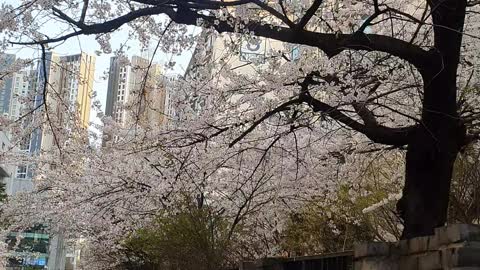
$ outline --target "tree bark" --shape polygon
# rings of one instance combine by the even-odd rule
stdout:
[[[466,131],[457,112],[456,101],[457,83],[456,78],[459,61],[466,4],[463,0],[429,1],[432,12],[432,17],[434,24],[434,47],[431,51],[432,59],[431,63],[425,70],[421,70],[424,82],[422,123],[412,132],[407,150],[405,184],[402,197],[397,206],[400,214],[404,221],[403,239],[433,234],[436,227],[442,226],[446,223],[451,180],[455,159],[465,140]]]
[[[433,234],[434,228],[442,226],[446,223],[451,180],[454,162],[463,142],[465,134],[465,130],[458,118],[456,120],[454,114],[438,115],[437,120],[430,122],[425,121],[423,126],[419,126],[412,134],[412,139],[407,149],[406,165],[405,186],[403,192],[403,197],[399,203],[399,211],[404,221],[404,230],[402,235],[402,239]],[[438,85],[437,82],[431,85]]]

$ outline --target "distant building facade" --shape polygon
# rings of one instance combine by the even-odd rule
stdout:
[[[13,169],[11,165],[6,164],[2,164],[2,162],[0,162],[0,182],[4,184],[5,186],[5,190],[9,195],[9,186],[11,177],[13,173]],[[2,131],[0,131],[0,154],[3,152],[8,151],[8,150],[10,146],[10,142],[8,138],[6,133]]]
[[[133,56],[128,64],[122,62],[119,57],[111,57],[110,63],[105,115],[113,118],[116,122],[125,127],[134,125],[138,125],[143,128],[157,128],[163,125],[166,120],[166,99],[167,97],[164,78],[161,71],[160,65],[153,63],[148,59],[137,56]]]
[[[59,123],[65,128],[76,126],[86,129],[89,124],[92,92],[95,68],[95,57],[84,53],[64,56],[60,56],[52,51],[45,54],[45,61],[40,61],[35,69],[22,70],[12,74],[8,74],[6,81],[0,88],[0,110],[4,116],[8,116],[12,120],[20,119],[27,125],[37,118],[44,118],[42,111],[36,111],[23,118],[22,117],[33,109],[42,106],[46,101],[50,113],[54,114]],[[24,232],[12,232],[9,238],[13,244],[18,234],[23,236],[19,246],[11,253],[13,257],[7,262],[7,269],[25,269],[21,267],[31,267],[27,269],[45,269],[64,270],[66,266],[67,249],[62,235],[48,235],[44,227],[40,226]],[[11,145],[11,139],[9,134],[0,131],[0,146],[9,147],[15,151],[23,151],[35,156],[49,150],[55,145],[52,133],[47,131],[48,127],[41,126],[36,128],[28,137],[21,140],[15,145]],[[7,194],[13,195],[19,192],[28,191],[33,188],[33,169],[36,164],[13,165],[0,165],[0,177],[6,185]],[[9,55],[7,63],[13,63],[15,56]],[[22,251],[26,249],[30,251]]]
[[[0,54],[0,80],[1,78],[0,85],[0,115],[4,115],[4,114],[8,113],[10,104],[10,99],[12,95],[12,91],[13,79],[10,73],[9,68],[15,61],[15,55],[11,54]]]

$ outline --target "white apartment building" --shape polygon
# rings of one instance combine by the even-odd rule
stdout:
[[[17,119],[25,113],[25,110],[29,108],[27,99],[30,97],[35,88],[35,70],[24,70],[13,74],[13,78],[12,89],[9,104],[9,109],[8,113],[9,117],[13,120]]]

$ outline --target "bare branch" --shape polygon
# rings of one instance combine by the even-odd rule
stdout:
[[[42,59],[43,83],[43,90],[42,95],[43,101],[43,105],[45,109],[45,114],[48,123],[52,132],[52,135],[54,139],[55,143],[61,154],[62,150],[61,151],[61,146],[58,139],[52,122],[50,116],[48,109],[47,100],[47,89],[48,81],[46,63],[46,49],[44,44],[41,44],[42,54],[41,59]]]
[[[360,117],[363,121],[366,126],[376,126],[379,124],[378,123],[373,113],[367,108],[365,103],[353,102],[352,105],[354,107],[355,111]]]
[[[267,11],[272,15],[279,19],[291,28],[295,27],[296,26],[286,15],[282,14],[275,9],[260,0],[252,0],[253,4],[254,3],[263,9]]]
[[[297,25],[296,24],[297,29],[303,29],[308,23],[323,2],[323,0],[315,0],[308,10],[307,10],[305,14],[300,20]]]
[[[79,21],[80,23],[84,23],[84,22],[86,15],[88,7],[89,1],[90,0],[84,0],[84,3],[81,14]]]
[[[62,11],[59,9],[55,7],[52,7],[53,13],[56,16],[63,20],[67,21],[67,22],[76,26],[81,29],[85,27],[85,24],[81,23],[83,22],[78,22],[76,21],[72,18],[67,15]]]
[[[287,17],[287,12],[283,2],[285,0],[279,0],[278,2],[282,10],[283,15],[286,17]]]

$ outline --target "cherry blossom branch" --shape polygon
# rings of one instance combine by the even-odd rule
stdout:
[[[409,14],[393,8],[386,6],[384,9],[380,10],[380,8],[377,1],[376,3],[375,1],[375,10],[374,14],[373,14],[367,18],[357,31],[358,32],[364,32],[365,30],[372,22],[374,20],[379,16],[383,14],[391,12],[392,13],[405,17],[418,24],[419,26],[420,27],[426,23],[422,20],[420,20]]]
[[[420,72],[427,66],[430,61],[431,56],[428,52],[417,46],[401,40],[392,37],[374,34],[339,34],[321,33],[304,30],[299,30],[282,27],[275,27],[278,31],[272,31],[271,25],[256,22],[252,22],[245,26],[245,27],[256,35],[290,43],[307,45],[319,48],[329,57],[333,57],[346,49],[369,51],[378,51],[387,53],[396,56],[409,62],[417,68]],[[221,22],[216,26],[213,18],[208,16],[192,12],[188,17],[184,16],[174,19],[177,23],[190,24],[194,24],[193,18],[200,18],[207,22],[219,32],[235,32],[235,27],[230,25],[226,22]]]
[[[323,2],[323,0],[315,0],[311,6],[309,8],[304,15],[300,20],[296,26],[297,29],[303,29],[308,23]]]
[[[43,81],[44,79],[43,86],[42,98],[43,100],[43,105],[45,109],[45,114],[48,123],[52,132],[52,135],[54,139],[55,143],[55,144],[60,152],[60,156],[62,153],[61,147],[51,120],[48,108],[47,101],[47,89],[48,81],[46,65],[46,49],[44,44],[41,44],[42,56],[41,55],[43,74]]]
[[[227,2],[223,1],[207,1],[197,2],[177,1],[176,4],[184,8],[192,9],[197,10],[217,10],[222,8],[243,5],[251,3],[256,5],[264,10],[269,12],[272,15],[283,22],[290,27],[295,27],[296,25],[287,17],[286,13],[282,14],[272,7],[260,0],[240,0],[238,1]],[[148,0],[135,0],[133,1],[145,4],[149,4],[157,6],[166,2],[160,2]]]
[[[251,21],[244,26],[246,30],[258,36],[269,38],[290,43],[307,45],[319,48],[330,57],[337,55],[346,49],[384,52],[396,56],[409,62],[417,68],[421,72],[431,61],[431,54],[419,47],[408,42],[388,36],[373,34],[345,34],[321,33],[288,27],[279,26],[257,21]],[[106,33],[113,31],[125,24],[141,17],[161,14],[165,14],[176,23],[188,25],[197,25],[199,19],[204,22],[206,27],[214,27],[219,33],[228,32],[237,32],[239,28],[226,21],[219,21],[215,16],[203,14],[187,8],[183,8],[184,4],[178,4],[174,6],[170,5],[150,7],[134,10],[126,14],[105,22],[87,25],[82,22],[74,20],[62,12],[55,11],[57,15],[67,22],[73,24],[80,29],[65,35],[55,38],[40,40],[35,40],[31,42],[11,42],[12,44],[29,45],[53,43],[63,41],[69,38],[80,35],[88,35]],[[230,17],[229,20],[237,21],[236,17]]]
[[[285,0],[279,0],[278,2],[281,8],[283,14],[288,20],[287,13],[287,12],[283,1]]]
[[[277,113],[288,109],[293,105],[304,103],[308,104],[312,108],[314,112],[321,112],[327,115],[331,118],[344,124],[350,128],[365,135],[373,141],[377,143],[385,144],[389,145],[400,146],[408,144],[409,133],[416,126],[397,128],[391,128],[380,125],[375,118],[374,114],[363,104],[354,102],[352,105],[359,116],[363,120],[364,124],[360,123],[339,110],[312,97],[308,91],[309,84],[314,84],[313,75],[319,75],[318,72],[313,72],[306,76],[303,82],[298,83],[302,88],[299,98],[290,100],[280,105],[274,109],[264,114],[261,118],[257,120],[246,130],[229,144],[231,148],[264,121]],[[340,80],[334,76],[328,76],[323,78],[328,81]],[[377,81],[369,92],[373,92],[381,85]],[[368,82],[365,87],[372,82]]]
[[[363,121],[366,126],[376,126],[379,124],[378,123],[373,113],[367,108],[365,103],[353,102],[352,105],[355,111],[360,117]]]
[[[17,123],[21,121],[25,118],[34,113],[39,109],[43,107],[43,103],[42,103],[38,105],[37,106],[21,116],[17,118],[14,122]]]
[[[427,1],[425,4],[425,7],[420,20],[421,21],[424,23],[419,23],[417,27],[410,40],[410,44],[411,42],[412,44],[418,35],[427,18],[429,7],[429,5]]]
[[[279,19],[291,28],[297,27],[296,26],[287,16],[282,14],[275,9],[260,0],[252,0],[253,3],[260,7],[264,10],[269,12],[272,15]]]
[[[336,108],[329,105],[314,98],[310,94],[306,93],[302,95],[301,99],[311,107],[314,112],[321,112],[333,119],[345,125],[354,130],[363,134],[376,143],[400,146],[408,144],[409,140],[409,135],[415,126],[404,127],[400,128],[391,128],[371,123],[371,125],[366,125],[362,124],[343,113]]]
[[[239,136],[230,143],[229,146],[230,148],[234,146],[235,144],[241,140],[252,131],[260,124],[267,119],[275,114],[289,109],[291,105],[302,103],[300,99],[293,99],[291,100],[286,102],[280,105],[273,110],[272,110],[268,112],[258,120],[253,123],[250,127]]]

